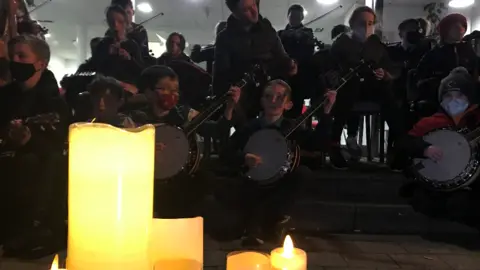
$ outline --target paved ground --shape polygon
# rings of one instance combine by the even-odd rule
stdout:
[[[380,236],[358,235],[330,235],[321,237],[309,238],[294,237],[298,246],[308,251],[308,270],[372,270],[405,269],[441,270],[445,269],[454,270],[480,270],[480,239],[460,239],[451,235],[450,240],[456,240],[457,244],[450,244],[443,242],[427,240],[418,236]],[[225,269],[226,254],[233,250],[242,250],[238,242],[219,243],[205,238],[205,256],[204,260],[205,270],[216,270]],[[52,257],[33,262],[21,262],[10,260],[2,260],[0,270],[48,270]],[[270,250],[274,245],[266,246],[264,251]]]

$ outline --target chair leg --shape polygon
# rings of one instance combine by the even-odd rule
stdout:
[[[379,118],[380,124],[380,155],[379,155],[381,164],[382,163],[385,163],[385,122],[382,116],[380,114]]]
[[[367,115],[365,116],[366,120],[366,131],[367,149],[367,159],[370,163],[372,160],[372,147],[371,143],[372,137],[371,127],[372,123],[371,119],[372,119],[371,115]]]

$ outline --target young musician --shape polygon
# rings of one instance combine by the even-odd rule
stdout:
[[[64,163],[63,151],[67,133],[68,108],[59,95],[57,83],[47,68],[50,57],[49,45],[39,37],[19,35],[9,41],[9,69],[13,81],[0,89],[0,158],[0,169],[2,176],[0,191],[0,209],[4,222],[0,226],[0,242],[5,243],[4,250],[8,256],[32,256],[49,254],[47,248],[57,243],[51,237],[63,233],[57,229],[64,227],[63,210],[65,194],[66,172],[58,168]],[[40,235],[44,237],[31,239]],[[33,116],[36,120],[29,121]]]
[[[428,132],[438,129],[450,127],[456,129],[469,128],[471,131],[480,126],[480,111],[476,102],[475,87],[475,83],[466,69],[462,67],[454,69],[447,77],[442,80],[438,95],[438,101],[441,105],[440,109],[436,114],[422,119],[409,131],[408,135],[401,143],[401,149],[407,153],[411,158],[423,158],[435,161],[441,160],[443,157],[442,149],[435,145],[426,142],[423,138]],[[435,217],[450,217],[474,226],[479,226],[479,216],[475,207],[472,211],[466,210],[478,204],[478,184],[472,184],[469,190],[463,190],[449,193],[429,191],[421,185],[413,181],[402,188],[402,195],[410,198],[411,203],[416,210]],[[463,205],[458,203],[465,202]]]
[[[127,34],[128,26],[128,18],[127,14],[123,8],[119,6],[111,6],[107,8],[106,15],[107,20],[110,30],[114,32],[114,36],[105,37],[97,46],[92,56],[92,60],[97,72],[106,76],[110,76],[123,82],[134,84],[143,69],[143,60],[139,45],[132,39],[128,38]]]
[[[234,206],[242,219],[244,227],[247,231],[244,245],[258,245],[263,243],[263,239],[270,237],[274,227],[285,219],[284,215],[288,208],[293,202],[295,192],[300,182],[309,177],[309,170],[304,167],[299,167],[269,187],[263,187],[245,177],[240,177],[239,180],[242,184],[237,194],[239,202]],[[251,121],[243,128],[235,132],[230,139],[230,144],[224,154],[224,159],[231,168],[239,169],[245,166],[251,168],[263,162],[262,157],[251,153],[247,153],[243,150],[249,139],[255,132],[265,128],[287,128],[292,124],[292,120],[288,119],[283,116],[292,106],[290,85],[281,80],[273,80],[264,88],[261,99],[262,110],[261,117]],[[297,130],[291,139],[305,146],[310,137],[303,130]],[[336,92],[328,92],[326,96],[329,104],[324,108],[324,113],[328,114],[335,100]]]
[[[110,5],[117,5],[123,8],[127,15],[128,24],[127,35],[128,37],[136,42],[140,48],[142,57],[147,60],[150,56],[150,53],[148,43],[148,35],[146,29],[141,25],[133,22],[133,17],[135,13],[132,1],[130,0],[112,0]],[[115,32],[110,29],[106,31],[106,36],[115,36]]]
[[[157,61],[157,64],[162,65],[168,65],[169,62],[173,60],[191,62],[191,59],[184,52],[186,45],[186,41],[184,36],[180,33],[174,32],[169,35],[166,42],[167,51],[160,56]]]
[[[253,64],[263,64],[269,75],[273,77],[286,77],[295,75],[297,72],[297,64],[286,53],[276,33],[269,20],[259,15],[258,6],[256,0],[226,0],[226,4],[232,13],[227,20],[227,28],[219,34],[216,39],[215,64],[213,80],[213,90],[215,94],[222,94],[228,91],[230,85],[235,83],[243,77],[246,72],[250,72]],[[247,120],[255,118],[258,114],[260,110],[259,100],[261,91],[257,89],[245,89],[242,92],[242,99],[236,114],[239,119],[235,121],[240,125],[245,124]]]
[[[178,79],[177,75],[171,68],[164,66],[153,66],[146,69],[142,74],[139,80],[139,87],[141,91],[145,91],[149,104],[144,110],[132,113],[133,120],[138,124],[166,124],[180,127],[201,113],[186,106],[176,106],[179,99]],[[194,176],[183,173],[165,181],[156,180],[155,185],[155,213],[157,217],[166,218],[176,218],[199,215],[197,211],[208,186],[209,177],[198,171]],[[206,122],[200,126],[196,133],[208,137],[215,137],[215,134],[224,134],[226,130],[230,129],[230,122],[235,105],[238,101],[240,93],[240,89],[233,86],[230,90],[231,97],[225,107],[223,117],[217,122]],[[165,145],[159,144],[159,150],[170,147],[169,145]]]
[[[462,41],[468,27],[467,19],[462,14],[450,14],[441,20],[438,26],[440,37],[440,43],[425,55],[419,63],[417,70],[418,87],[420,92],[420,98],[427,100],[436,101],[436,91],[440,84],[440,80],[447,76],[455,67],[461,66],[466,68],[472,76],[478,79],[479,73],[479,66],[480,58],[477,56],[470,43]]]
[[[124,101],[124,90],[119,82],[112,78],[99,76],[88,86],[88,90],[92,107],[92,121],[109,124],[115,126],[125,128],[134,128],[136,125],[131,118],[118,112]]]
[[[366,70],[361,72],[360,76],[363,77],[363,81],[353,80],[349,83],[339,92],[336,105],[333,112],[334,120],[332,128],[332,148],[330,152],[330,160],[333,167],[340,169],[345,169],[349,166],[343,157],[340,150],[340,139],[344,126],[349,118],[353,117],[352,109],[357,101],[366,101],[375,102],[380,105],[382,115],[387,122],[390,129],[390,135],[394,138],[398,137],[402,132],[403,126],[403,118],[399,107],[396,103],[391,86],[392,80],[396,76],[387,52],[386,47],[381,41],[379,37],[375,35],[376,14],[371,8],[364,6],[354,10],[349,20],[349,24],[353,33],[345,33],[338,37],[332,45],[331,52],[336,59],[340,67],[344,70],[355,67],[363,60],[370,64],[371,70]],[[356,137],[351,139],[356,141]]]

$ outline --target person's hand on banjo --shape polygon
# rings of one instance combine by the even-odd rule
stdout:
[[[424,156],[430,159],[435,162],[436,162],[440,161],[443,157],[443,152],[439,147],[432,145],[431,144],[424,152]]]
[[[329,114],[334,105],[336,100],[337,92],[333,90],[327,90],[327,93],[324,95],[326,100],[326,103],[324,107],[324,112],[325,114]]]
[[[241,88],[234,86],[232,86],[229,90],[228,92],[230,96],[226,104],[226,106],[224,114],[225,119],[230,120],[232,119],[233,113],[234,110],[239,101],[241,94]]]
[[[262,158],[254,154],[248,153],[245,156],[245,165],[249,168],[254,168],[261,164],[262,162]]]

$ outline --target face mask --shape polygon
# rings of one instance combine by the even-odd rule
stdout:
[[[170,94],[164,93],[166,94],[159,94],[157,104],[161,109],[167,111],[172,109],[177,105],[178,101],[178,95],[174,94]]]
[[[421,41],[422,37],[422,34],[417,31],[410,31],[405,34],[405,38],[408,43],[413,45],[417,44]]]
[[[468,102],[463,99],[459,99],[455,98],[455,99],[443,101],[442,103],[442,107],[452,116],[456,116],[462,113],[468,108],[469,104]]]
[[[10,63],[10,72],[13,79],[20,82],[24,82],[33,76],[36,72],[37,71],[34,65],[35,64],[28,63],[24,63],[12,61]]]

